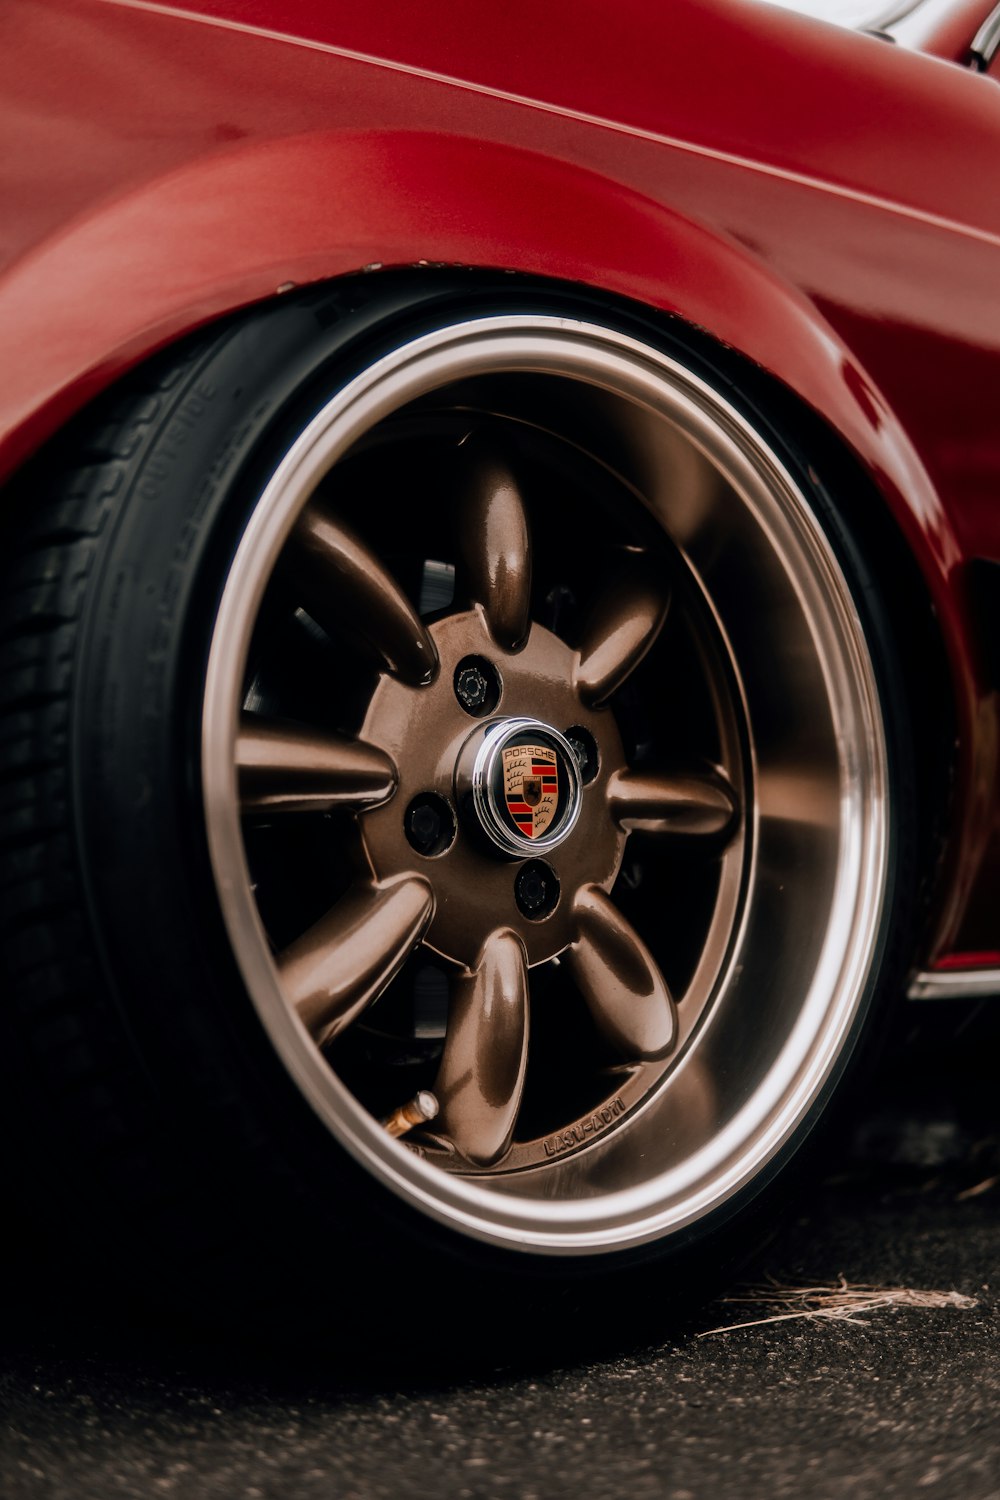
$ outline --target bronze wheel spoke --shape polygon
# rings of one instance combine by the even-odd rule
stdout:
[[[602,703],[621,685],[653,645],[666,617],[670,596],[669,586],[663,576],[657,576],[648,559],[639,555],[620,571],[597,603],[586,624],[580,650],[577,684],[584,699],[593,705]]]
[[[639,936],[598,886],[586,886],[578,893],[574,910],[577,937],[568,954],[571,969],[599,1030],[625,1056],[639,1061],[666,1056],[675,1041],[677,1026],[674,1003],[656,963]]]
[[[612,815],[624,829],[692,835],[718,835],[731,828],[739,801],[732,786],[721,772],[707,770],[701,773],[659,773],[626,770],[613,775],[608,787],[608,799]]]
[[[458,523],[458,538],[462,569],[461,586],[471,602],[482,605],[493,640],[504,649],[513,649],[522,643],[529,629],[531,566],[529,530],[524,504],[516,479],[502,457],[485,446],[474,436],[463,444],[459,454],[464,464]]]
[[[242,715],[236,744],[241,811],[258,813],[327,811],[336,806],[359,807],[377,805],[392,796],[397,780],[394,763],[376,746],[286,722],[267,722],[251,714]]]
[[[466,1159],[482,1167],[495,1163],[508,1149],[520,1105],[526,1064],[528,1035],[528,983],[524,949],[514,933],[503,929],[487,938],[476,970],[454,980],[446,1043],[434,1092],[441,1103],[441,1127]]]
[[[433,900],[429,885],[418,876],[409,876],[385,886],[366,884],[351,889],[336,906],[282,953],[277,963],[282,991],[316,1041],[322,1045],[335,1037],[371,1003],[394,977],[420,939],[432,916]]]
[[[437,650],[418,615],[398,585],[367,546],[345,523],[311,503],[303,510],[292,536],[293,564],[309,613],[334,636],[346,624],[364,636],[392,673],[416,685],[429,679],[437,669]]]

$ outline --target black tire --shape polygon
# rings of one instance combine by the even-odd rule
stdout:
[[[704,1273],[714,1278],[754,1240],[813,1128],[842,1094],[907,957],[914,859],[913,774],[891,630],[863,552],[815,473],[768,424],[737,371],[714,368],[691,339],[560,291],[462,278],[368,278],[267,306],[207,331],[142,368],[83,415],[22,477],[11,496],[0,631],[0,866],[4,1016],[16,1161],[47,1231],[80,1247],[92,1268],[114,1264],[109,1283],[246,1324],[320,1332],[370,1327],[388,1296],[408,1337],[429,1308],[433,1328],[446,1302],[480,1334],[487,1301],[505,1324],[511,1308],[576,1307],[584,1294],[565,1291],[593,1279],[616,1282],[617,1323],[632,1296],[649,1296],[638,1267],[688,1295]],[[470,317],[509,312],[576,315],[662,350],[717,390],[788,469],[849,585],[877,687],[876,719],[885,739],[885,854],[872,924],[839,1042],[794,1124],[752,1174],[697,1220],[603,1251],[528,1254],[422,1210],[359,1161],[309,1102],[255,1003],[230,940],[207,836],[201,776],[202,701],[216,616],[237,547],[268,479],[312,416],[349,381],[412,338]],[[385,520],[406,527],[405,504],[387,504]]]

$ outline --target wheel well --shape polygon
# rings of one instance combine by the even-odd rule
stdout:
[[[828,492],[878,583],[885,609],[897,626],[895,642],[903,679],[901,685],[913,730],[918,805],[930,812],[920,831],[918,882],[920,910],[926,910],[932,900],[953,798],[957,715],[951,674],[930,591],[916,561],[870,472],[837,432],[791,388],[743,354],[681,317],[588,285],[515,272],[430,266],[340,278],[336,285],[356,288],[359,302],[383,300],[389,286],[397,293],[398,318],[405,320],[412,310],[414,291],[425,310],[464,296],[536,310],[612,319],[624,331],[655,342],[665,338],[682,345],[692,365],[710,382],[725,388],[790,455],[811,480]],[[112,410],[118,388],[135,382],[135,368],[78,412],[5,485],[7,493],[29,496],[37,468],[56,466],[68,433],[93,431],[94,413]],[[151,356],[141,368],[176,358],[179,350],[264,307],[257,303],[204,327]],[[25,524],[24,508],[16,502],[0,506],[0,533],[9,538]],[[333,283],[324,282],[282,297],[280,301],[322,302]],[[383,315],[382,333],[393,323]]]

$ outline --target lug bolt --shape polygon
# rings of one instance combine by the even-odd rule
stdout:
[[[554,870],[542,861],[530,861],[520,869],[515,879],[515,898],[519,909],[525,917],[535,920],[546,918],[554,909],[559,897],[559,882]]]
[[[456,666],[453,683],[456,696],[465,711],[476,717],[482,717],[494,711],[499,701],[502,690],[502,683],[497,669],[486,657],[469,656],[462,659]]]
[[[463,705],[471,711],[475,711],[485,703],[488,691],[488,684],[483,674],[475,667],[466,668],[459,674],[456,685],[456,693]]]
[[[566,737],[575,755],[579,768],[582,781],[586,785],[593,781],[599,771],[600,759],[597,744],[592,734],[581,726],[573,726],[565,731]]]
[[[582,772],[586,768],[588,756],[587,755],[587,749],[582,740],[578,738],[568,737],[568,741],[573,751]]]
[[[440,833],[441,823],[440,817],[433,807],[427,804],[416,806],[411,812],[409,818],[409,833],[413,842],[419,846],[428,848],[433,845]]]
[[[455,837],[456,825],[454,815],[447,801],[435,793],[426,793],[414,799],[407,809],[404,820],[404,826],[407,838],[414,849],[423,856],[430,857],[442,853],[449,847]]]

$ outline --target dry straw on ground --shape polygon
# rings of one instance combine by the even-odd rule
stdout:
[[[743,1293],[720,1299],[724,1303],[774,1308],[773,1312],[759,1318],[709,1329],[697,1335],[702,1337],[731,1332],[735,1330],[798,1319],[828,1320],[867,1326],[867,1320],[858,1315],[886,1308],[937,1309],[942,1308],[971,1309],[977,1305],[974,1298],[952,1291],[947,1292],[899,1287],[878,1287],[867,1285],[850,1285],[842,1275],[835,1284],[806,1287],[789,1286],[774,1282],[748,1289]]]

